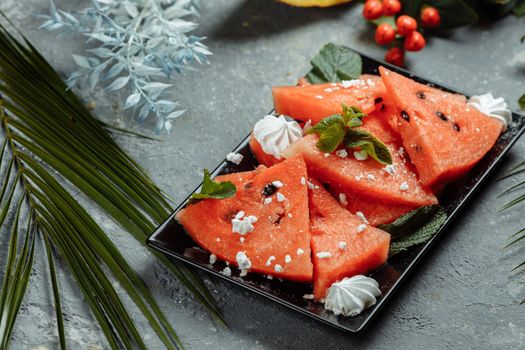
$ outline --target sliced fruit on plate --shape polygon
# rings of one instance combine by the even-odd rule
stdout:
[[[325,297],[327,289],[335,282],[343,278],[366,273],[384,264],[387,260],[391,235],[381,230],[365,224],[363,220],[340,206],[337,202],[323,186],[318,184],[316,188],[309,191],[310,209],[310,219],[312,238],[312,258],[314,265],[314,297],[318,300]]]
[[[277,159],[274,155],[265,153],[261,146],[261,145],[255,138],[252,133],[250,137],[249,144],[251,152],[254,154],[256,158],[259,163],[269,167],[278,163],[282,161],[284,159]]]
[[[464,97],[438,90],[416,82],[401,75],[380,67],[381,75],[392,103],[400,110],[399,114],[392,125],[396,128],[424,186],[433,187],[453,181],[465,174],[491,149],[499,136],[502,129],[501,123],[483,114],[466,103]]]
[[[311,282],[313,269],[310,257],[310,240],[307,186],[305,180],[307,176],[304,160],[300,155],[286,160],[270,168],[260,167],[257,171],[238,173],[217,177],[215,181],[232,181],[237,189],[235,197],[224,199],[206,199],[194,204],[189,205],[177,214],[177,219],[191,236],[200,246],[218,257],[243,269],[299,282]]]
[[[356,193],[352,191],[339,191],[330,188],[330,191],[335,198],[339,200],[340,204],[352,213],[362,212],[371,226],[378,226],[378,225],[391,223],[401,216],[417,208],[417,206],[403,204],[389,203],[361,194]]]
[[[387,203],[406,205],[417,207],[437,203],[437,199],[433,194],[421,187],[417,175],[410,169],[410,162],[403,157],[403,152],[391,144],[386,144],[392,157],[393,165],[385,166],[370,158],[360,161],[360,153],[354,154],[352,150],[346,149],[342,154],[337,152],[329,154],[321,152],[316,146],[318,135],[307,135],[290,146],[284,153],[284,157],[293,157],[299,154],[303,155],[308,168],[309,175],[327,184],[337,192],[351,192],[365,195],[372,199]]]
[[[280,86],[272,88],[275,112],[281,114],[289,116],[295,119],[307,122],[309,120],[314,124],[331,115],[341,113],[341,107],[343,103],[349,106],[357,106],[365,113],[369,113],[373,111],[375,107],[375,100],[378,96],[385,95],[384,86],[381,80],[378,76],[370,75],[364,75],[359,79],[334,83],[295,86]]]

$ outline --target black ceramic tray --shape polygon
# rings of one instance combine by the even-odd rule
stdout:
[[[277,280],[270,280],[254,273],[240,279],[237,269],[232,269],[232,277],[227,277],[219,273],[226,265],[219,261],[212,266],[209,265],[209,254],[198,246],[184,231],[174,218],[176,212],[186,205],[188,198],[179,206],[166,222],[161,225],[148,239],[149,245],[174,258],[179,259],[259,294],[310,317],[345,331],[358,332],[364,329],[377,314],[423,257],[446,230],[447,226],[454,220],[460,211],[488,177],[511,147],[525,130],[525,115],[513,114],[514,123],[500,137],[494,147],[488,153],[462,181],[447,186],[439,198],[440,203],[448,214],[448,219],[430,241],[412,248],[389,259],[388,263],[369,275],[378,281],[382,294],[377,304],[355,317],[342,317],[325,310],[322,305],[303,298],[303,294],[310,294],[313,288],[309,285]],[[216,168],[212,175],[216,175],[254,169],[258,163],[249,150],[248,137],[233,151],[241,154],[245,157],[239,166],[225,161]],[[453,90],[429,82],[413,75],[408,72],[361,55],[363,59],[363,73],[378,74],[378,66],[383,65],[422,83],[438,87],[444,90],[454,92]]]

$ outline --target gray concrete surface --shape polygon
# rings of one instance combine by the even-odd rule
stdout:
[[[204,311],[154,259],[114,223],[108,220],[87,201],[83,200],[149,285],[168,317],[190,349],[525,349],[525,307],[518,303],[525,296],[525,273],[510,273],[511,268],[525,256],[525,246],[501,250],[507,235],[525,225],[524,207],[500,214],[496,210],[506,201],[497,195],[513,181],[499,182],[492,179],[476,198],[368,331],[356,336],[341,333],[252,294],[213,279],[216,284],[212,288],[230,326],[230,331],[217,327]],[[385,53],[372,42],[372,33],[360,16],[361,4],[328,9],[292,9],[269,0],[204,0],[199,33],[208,37],[206,43],[214,53],[210,64],[176,79],[174,94],[190,111],[176,122],[171,136],[160,143],[117,135],[118,142],[147,169],[158,184],[177,200],[182,200],[198,182],[203,167],[213,168],[247,133],[255,121],[271,108],[270,86],[293,83],[309,66],[308,61],[324,43],[331,41],[351,46],[379,59]],[[456,31],[448,37],[431,39],[426,50],[409,58],[410,69],[423,76],[471,94],[490,91],[506,98],[512,108],[517,108],[516,100],[525,90],[525,46],[518,41],[525,32],[524,21],[511,16],[492,24],[482,24]],[[45,262],[40,245],[35,270],[15,328],[12,349],[56,348],[56,333]],[[32,14],[47,12],[48,1],[44,0],[1,0],[0,6],[28,36],[60,72],[66,76],[75,68],[69,55],[82,52],[84,45],[79,37],[61,37],[36,29],[39,22]],[[59,274],[63,297],[67,336],[71,349],[104,349],[108,346],[67,271],[62,265]],[[118,108],[124,103],[122,96],[94,96],[98,106],[95,112],[103,119],[116,120],[124,127],[140,130],[130,116]],[[137,321],[151,349],[163,348],[132,304],[128,301],[130,312]],[[498,174],[525,157],[525,142],[520,141]],[[59,7],[79,8],[88,1],[57,1]],[[5,248],[0,253],[0,262],[5,259]]]

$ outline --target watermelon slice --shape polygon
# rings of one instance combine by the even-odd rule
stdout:
[[[399,74],[380,67],[381,75],[391,101],[400,111],[391,124],[396,128],[424,186],[431,187],[442,185],[455,180],[466,173],[492,148],[500,134],[502,127],[501,123],[483,114],[473,107],[468,106],[464,97],[431,88],[425,85],[417,83]]]
[[[298,120],[306,121],[310,120],[314,124],[331,115],[341,113],[343,103],[349,106],[358,106],[365,113],[371,113],[375,108],[375,99],[379,96],[385,94],[384,86],[381,80],[378,76],[370,75],[364,75],[359,79],[353,80],[348,82],[320,84],[296,86],[287,86],[273,87],[272,90],[275,112],[278,114],[283,114]]]
[[[310,254],[310,242],[307,186],[303,184],[307,175],[304,160],[299,156],[286,160],[270,168],[261,167],[251,172],[236,173],[217,177],[216,181],[231,181],[236,185],[237,191],[235,197],[226,199],[208,199],[189,205],[178,213],[176,218],[196,242],[203,248],[221,259],[238,266],[237,257],[239,252],[244,253],[251,262],[250,271],[261,273],[300,282],[311,282],[313,270]],[[257,222],[252,222],[253,230],[243,235],[233,232],[232,220],[237,219],[243,221],[250,220],[253,215]],[[244,215],[239,215],[242,210]]]
[[[258,162],[268,167],[269,167],[278,163],[285,159],[282,158],[278,160],[274,155],[265,153],[260,144],[255,138],[252,133],[250,137],[249,144],[251,151],[255,156]]]
[[[312,258],[314,265],[314,297],[318,300],[325,297],[327,289],[335,282],[343,278],[366,273],[384,264],[387,260],[391,235],[381,230],[367,225],[358,217],[340,206],[327,190],[320,185],[309,191]]]
[[[326,154],[318,150],[317,145],[318,135],[307,135],[290,146],[284,153],[285,158],[293,157],[299,154],[303,155],[308,168],[308,175],[318,179],[322,182],[326,183],[337,192],[347,192],[366,195],[367,197],[381,202],[406,205],[416,207],[427,205],[436,204],[437,200],[435,196],[421,186],[417,177],[410,167],[410,162],[403,158],[403,153],[392,144],[387,144],[393,160],[394,170],[388,173],[389,168],[382,165],[370,158],[366,160],[357,160],[349,149],[347,157],[342,158],[336,154]]]

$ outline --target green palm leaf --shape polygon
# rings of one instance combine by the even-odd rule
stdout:
[[[112,277],[117,280],[142,313],[167,349],[183,348],[183,344],[161,311],[145,283],[131,267],[113,243],[88,213],[60,182],[68,182],[101,208],[143,245],[147,236],[167,217],[172,209],[162,192],[139,166],[121,150],[105,130],[107,126],[95,120],[78,98],[69,90],[55,71],[24,37],[21,43],[0,23],[0,116],[4,137],[0,159],[0,170],[6,154],[11,158],[3,173],[3,182],[0,192],[0,227],[8,226],[6,218],[11,211],[16,219],[12,227],[6,272],[0,297],[0,348],[7,344],[31,271],[35,238],[44,239],[57,318],[58,335],[61,348],[65,348],[64,320],[61,313],[60,287],[56,279],[55,256],[60,254],[71,272],[112,348],[145,349],[146,345],[111,282]],[[222,319],[213,297],[195,271],[181,264],[173,263],[161,254],[153,252],[212,314]],[[18,220],[25,205],[30,219],[22,250],[17,254]],[[24,194],[15,207],[10,204],[21,190]]]

